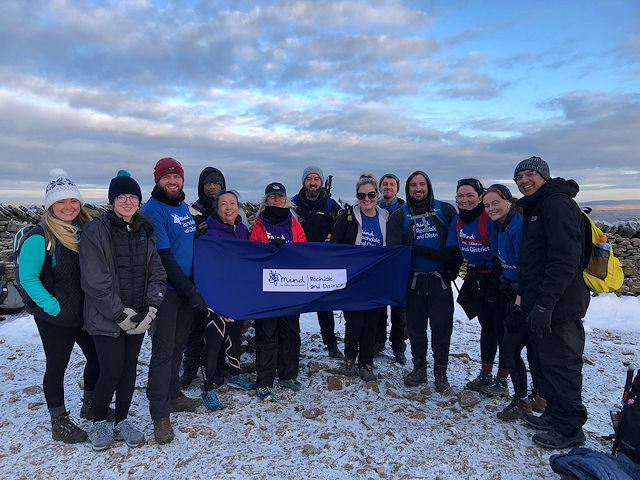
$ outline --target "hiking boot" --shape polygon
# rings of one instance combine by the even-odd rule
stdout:
[[[123,441],[131,448],[142,446],[146,441],[144,433],[134,428],[126,419],[114,425],[113,430],[113,440],[118,441]]]
[[[534,412],[543,413],[546,407],[546,400],[542,397],[536,392],[532,392],[528,397],[531,407]]]
[[[403,351],[397,351],[395,352],[394,353],[394,361],[399,364],[404,365],[408,362],[405,355]]]
[[[435,388],[436,392],[442,392],[446,390],[446,389],[450,387],[447,376],[447,365],[435,365],[434,368],[435,384]]]
[[[193,411],[202,403],[200,399],[196,398],[190,398],[186,396],[180,391],[180,395],[176,398],[170,401],[170,412],[174,413],[177,412],[189,412]]]
[[[423,360],[419,360],[413,359],[414,369],[407,375],[403,379],[405,386],[414,387],[427,382],[426,369],[426,362]]]
[[[191,383],[197,376],[197,370],[187,369],[189,370],[184,370],[182,374],[179,379],[179,382],[182,388],[187,388]]]
[[[503,378],[495,377],[490,385],[486,385],[481,387],[480,391],[485,394],[491,396],[509,396],[509,390],[507,380],[507,378]]]
[[[214,390],[210,390],[202,393],[202,401],[205,406],[208,410],[213,411],[219,410],[223,408],[222,404],[219,400]]]
[[[272,402],[276,400],[275,396],[272,391],[270,387],[262,387],[257,389],[257,395],[261,401],[266,402]]]
[[[345,357],[344,362],[344,366],[341,371],[342,374],[346,376],[356,376],[358,373],[358,371],[355,364],[355,360],[356,359],[352,358]]]
[[[532,410],[530,403],[527,398],[519,399],[514,398],[509,405],[502,410],[503,411],[497,413],[497,418],[503,421],[513,421],[523,417],[526,414],[531,414]]]
[[[169,418],[165,417],[157,420],[153,421],[154,429],[154,436],[157,443],[162,444],[168,444],[173,440],[175,435]]]
[[[101,451],[105,450],[111,446],[114,440],[113,437],[112,423],[107,423],[106,419],[102,421],[99,421],[92,424],[89,430],[88,437],[91,442],[93,451]]]
[[[298,391],[302,389],[303,387],[302,383],[298,381],[295,379],[288,379],[284,380],[280,379],[278,381],[278,386],[282,388],[286,388],[290,389],[294,391]]]
[[[364,366],[360,367],[359,372],[359,374],[360,378],[366,382],[372,381],[376,381],[377,379],[376,375],[374,374],[372,365],[370,364],[365,364]]]
[[[476,391],[481,391],[481,388],[487,386],[491,385],[493,382],[493,377],[491,373],[483,370],[481,370],[478,376],[474,379],[466,383],[466,389]]]
[[[331,358],[343,359],[345,357],[344,356],[338,347],[337,342],[328,346],[328,356]]]
[[[546,431],[551,430],[553,426],[553,421],[551,415],[546,412],[539,416],[536,416],[531,413],[523,415],[521,418],[525,423],[532,428],[539,430]]]
[[[242,373],[237,375],[229,375],[227,378],[227,385],[230,387],[246,391],[255,389],[255,383],[246,378]]]
[[[52,426],[52,436],[53,440],[62,441],[69,444],[80,443],[86,441],[88,437],[86,432],[77,426],[69,417],[70,412],[68,411],[56,418],[51,420]]]
[[[373,352],[374,356],[384,356],[385,343],[383,342],[376,342],[373,348]]]
[[[94,410],[94,404],[92,399],[83,399],[82,404],[80,412],[80,418],[93,421],[95,417]],[[106,419],[109,422],[113,422],[115,417],[115,410],[109,406]]]
[[[571,435],[565,435],[552,428],[551,430],[545,432],[537,433],[532,436],[532,440],[537,444],[545,448],[552,449],[563,449],[582,445],[586,440],[582,427],[578,431]]]

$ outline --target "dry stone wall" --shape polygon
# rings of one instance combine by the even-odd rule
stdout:
[[[607,234],[616,254],[620,259],[625,275],[625,281],[621,289],[615,294],[636,296],[640,295],[640,222],[627,222],[617,225],[609,225],[597,224]],[[13,264],[8,260],[12,250],[12,244],[15,233],[24,225],[37,223],[44,212],[43,206],[35,204],[29,205],[0,203],[0,265],[7,265],[7,279],[13,279]],[[92,217],[96,217],[106,211],[106,206],[100,205],[84,204]],[[251,225],[257,212],[257,205],[245,203],[244,209]]]

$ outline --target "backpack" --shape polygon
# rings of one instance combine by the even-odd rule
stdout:
[[[612,450],[612,455],[617,455],[618,452],[622,452],[635,463],[640,463],[640,369],[632,381],[634,371],[633,367],[629,367],[627,374],[627,379],[622,400],[622,407],[618,417],[619,423],[616,430],[615,438]]]
[[[13,282],[8,282],[5,277],[6,265],[0,265],[0,315],[6,315],[15,314],[20,312],[25,309],[25,305]]]
[[[583,278],[585,283],[590,290],[595,293],[606,293],[616,291],[622,286],[624,279],[624,275],[620,261],[614,254],[613,248],[611,245],[607,266],[607,272],[604,279],[598,277],[591,274],[590,266],[594,260],[594,256],[595,244],[600,243],[603,233],[601,229],[597,227],[588,214],[592,209],[586,208],[582,210],[584,216],[583,221],[583,226],[585,234],[585,244],[583,264]]]
[[[21,249],[26,239],[35,234],[41,235],[46,238],[44,228],[41,224],[23,226],[15,235],[13,241],[13,250],[8,259],[14,263],[15,286],[26,305],[34,306],[35,304],[20,283],[19,260]],[[47,243],[45,259],[43,266],[43,273],[40,274],[42,279],[45,272],[51,270],[53,264],[52,260],[53,254],[51,242]],[[48,285],[44,285],[46,289]]]
[[[490,238],[489,233],[487,227],[489,216],[485,213],[479,217],[478,227],[481,238],[483,244],[486,244],[490,242]],[[462,228],[462,220],[458,217],[456,224],[456,230],[459,237],[460,232]]]

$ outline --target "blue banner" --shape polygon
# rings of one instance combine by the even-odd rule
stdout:
[[[411,258],[411,248],[404,246],[368,247],[329,243],[289,243],[281,247],[252,241],[202,236],[195,241],[194,260],[194,277],[196,287],[212,309],[222,316],[239,320],[266,318],[310,312],[338,310],[365,310],[389,305],[404,306],[406,288]]]

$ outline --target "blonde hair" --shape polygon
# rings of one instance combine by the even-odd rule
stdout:
[[[67,248],[77,253],[79,250],[79,245],[81,226],[89,222],[91,218],[83,206],[72,224],[56,218],[51,206],[45,212],[41,218],[41,222],[44,227],[47,243],[50,243],[52,248],[55,248],[56,241],[58,241]]]
[[[374,174],[370,173],[362,173],[359,178],[356,185],[356,193],[358,193],[358,189],[365,184],[369,184],[373,186],[376,193],[379,193],[378,181]]]

